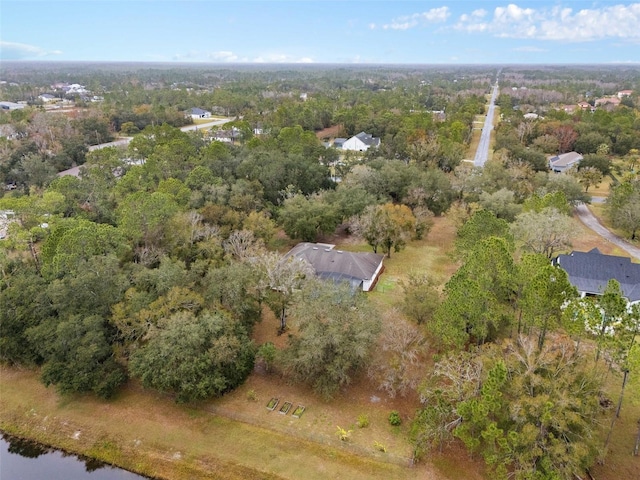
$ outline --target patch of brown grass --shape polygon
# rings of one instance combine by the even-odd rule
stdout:
[[[326,140],[338,137],[343,133],[343,127],[340,125],[336,125],[317,131],[316,133],[316,137],[321,140]]]
[[[229,396],[199,405],[179,406],[166,396],[143,390],[133,381],[111,402],[102,402],[90,396],[59,397],[54,390],[46,388],[38,382],[36,372],[0,367],[0,428],[10,433],[23,436],[76,453],[91,455],[143,474],[165,479],[265,479],[286,478],[324,479],[329,478],[374,479],[444,478],[432,475],[430,464],[411,469],[401,464],[407,448],[405,431],[395,433],[382,420],[389,407],[384,403],[370,409],[359,403],[362,399],[346,394],[334,403],[323,404],[302,388],[294,388],[273,377],[252,376],[246,384]],[[265,410],[266,401],[275,394],[283,400],[306,403],[307,410],[300,420]],[[371,415],[371,428],[355,431],[350,442],[340,442],[333,434],[338,424],[348,428],[364,410]],[[389,454],[374,451],[373,438],[383,443],[385,430],[391,432],[388,442]],[[258,401],[248,401],[246,394],[249,389],[255,389]]]

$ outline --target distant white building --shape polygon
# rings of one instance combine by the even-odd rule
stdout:
[[[25,108],[25,104],[16,103],[7,101],[1,101],[0,104],[0,109],[5,110],[12,110],[21,109]]]
[[[360,133],[352,137],[345,141],[342,145],[342,150],[361,151],[366,151],[372,147],[377,148],[380,144],[380,139],[364,132],[360,132]]]
[[[188,113],[189,116],[194,119],[199,119],[210,118],[211,116],[211,112],[200,108],[194,107],[189,110]]]
[[[583,156],[576,152],[568,152],[563,154],[548,157],[549,164],[549,168],[554,172],[558,173],[562,173],[569,169],[573,166],[578,164],[583,158]]]
[[[58,100],[58,98],[51,94],[45,93],[38,96],[39,99],[46,103],[49,103],[54,102]]]
[[[84,94],[91,93],[85,88],[86,87],[79,84],[75,83],[62,88],[67,94]]]

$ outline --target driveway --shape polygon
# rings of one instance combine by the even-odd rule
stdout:
[[[622,239],[605,228],[591,212],[585,204],[582,203],[577,206],[575,210],[579,219],[581,220],[583,224],[605,239],[626,251],[628,253],[637,260],[640,260],[640,248],[633,246]]]

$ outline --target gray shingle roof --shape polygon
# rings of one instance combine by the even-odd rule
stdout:
[[[360,132],[360,133],[354,136],[357,138],[365,144],[369,146],[379,146],[380,142],[380,139],[364,132]]]
[[[557,155],[549,158],[550,165],[553,169],[553,167],[568,167],[582,160],[583,156],[576,152],[568,152],[563,154]]]
[[[334,245],[327,244],[302,242],[297,245],[284,256],[286,257],[293,256],[307,260],[314,268],[318,277],[336,280],[346,280],[353,284],[373,279],[383,259],[382,255],[371,253],[355,253],[333,249]]]
[[[191,108],[190,113],[193,115],[200,115],[208,113],[211,113],[203,109],[196,107],[193,108]]]
[[[623,294],[631,303],[640,300],[640,264],[631,263],[630,258],[602,254],[599,249],[595,248],[588,252],[579,252],[575,251],[567,255],[559,255],[554,262],[566,271],[570,281],[579,291],[591,294],[603,294],[609,280],[614,279],[620,283]]]

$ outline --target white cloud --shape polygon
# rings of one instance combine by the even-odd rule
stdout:
[[[382,28],[386,30],[405,30],[419,26],[436,23],[441,23],[446,21],[450,15],[450,11],[448,7],[444,6],[442,7],[434,8],[422,13],[417,13],[410,15],[397,17],[391,21],[391,23],[382,25]]]
[[[63,53],[59,50],[46,50],[40,47],[32,45],[14,42],[9,42],[0,40],[0,58],[4,60],[17,60],[39,58],[54,55],[59,55]]]
[[[254,58],[250,62],[257,63],[316,63],[313,59],[309,57],[294,57],[290,55],[284,54],[268,54],[266,55],[262,55]]]
[[[471,33],[487,32],[499,37],[578,42],[612,38],[640,41],[640,3],[632,3],[627,5],[622,4],[575,11],[571,8],[557,6],[550,8],[523,8],[515,4],[495,8],[492,18],[486,18],[486,13],[477,10],[469,14],[461,15],[454,28]]]
[[[225,62],[237,62],[240,60],[238,56],[231,51],[219,51],[215,52],[212,52],[208,54],[209,59],[214,61]]]

